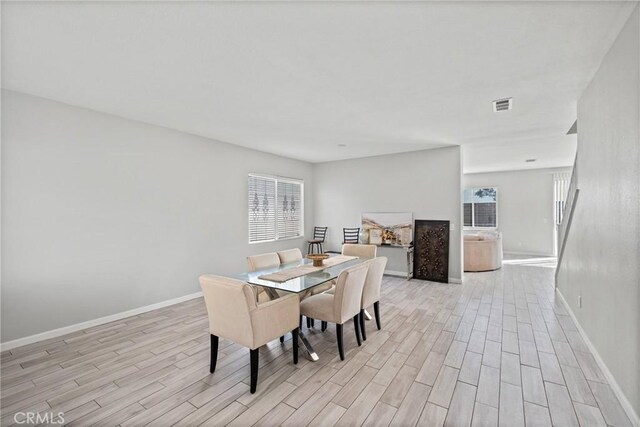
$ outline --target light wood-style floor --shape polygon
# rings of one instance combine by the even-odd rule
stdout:
[[[346,361],[339,361],[333,325],[324,333],[314,329],[308,333],[322,360],[315,364],[302,357],[297,367],[291,363],[290,336],[283,346],[277,340],[261,350],[258,392],[249,394],[249,350],[221,340],[217,371],[212,375],[208,373],[209,343],[206,314],[202,298],[50,340],[2,353],[2,425],[13,425],[15,412],[64,412],[65,421],[72,425],[133,426],[206,425],[269,426],[340,425],[511,426],[631,425],[567,312],[554,297],[552,264],[513,260],[498,272],[467,274],[464,285],[441,284],[385,277],[381,307],[384,329],[377,331],[374,322],[367,322],[368,340],[358,349],[352,325],[345,327]]]

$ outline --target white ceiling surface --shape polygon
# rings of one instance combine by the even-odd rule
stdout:
[[[2,2],[2,87],[289,157],[316,162],[400,152],[457,144],[479,145],[465,156],[472,164],[486,158],[480,148],[505,147],[503,163],[523,162],[521,144],[538,145],[538,167],[546,156],[556,156],[555,162],[572,163],[566,149],[546,149],[565,142],[564,135],[576,117],[576,102],[635,4],[627,2],[413,3],[242,2],[238,3],[174,2]],[[493,114],[490,100],[513,96],[513,111]]]
[[[572,165],[576,154],[577,139],[576,134],[530,140],[469,144],[463,146],[463,170],[465,174],[499,171],[563,167]],[[535,162],[524,162],[528,159],[535,159]]]

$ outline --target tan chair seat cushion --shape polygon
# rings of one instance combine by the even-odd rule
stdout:
[[[329,322],[336,323],[336,319],[334,315],[334,295],[323,293],[314,295],[303,300],[300,304],[300,314],[318,320]]]
[[[311,294],[314,295],[322,293],[331,289],[335,286],[335,282],[336,281],[332,280],[317,286],[311,289]]]

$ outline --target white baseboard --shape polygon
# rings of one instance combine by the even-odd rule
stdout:
[[[386,275],[406,278],[408,276],[407,275],[406,271],[385,270],[384,274]],[[450,277],[448,279],[449,283],[461,284],[462,280],[458,278],[454,278]]]
[[[0,351],[5,351],[22,346],[49,339],[54,338],[81,330],[119,320],[136,315],[197,298],[203,295],[201,291],[188,295],[137,308],[103,317],[60,328],[17,339],[0,344]]]
[[[585,343],[593,355],[599,367],[605,376],[609,385],[621,404],[627,415],[635,427],[640,427],[640,418],[618,384],[615,378],[612,374],[585,332],[572,310],[559,289],[556,288],[555,290],[567,311],[574,322],[579,332]]]
[[[520,256],[525,256],[546,257],[554,257],[557,255],[551,254],[547,254],[528,252],[508,251],[503,251],[504,254],[508,254]]]
[[[407,272],[390,270],[385,270],[384,274],[386,275],[402,277],[406,278],[407,276]]]

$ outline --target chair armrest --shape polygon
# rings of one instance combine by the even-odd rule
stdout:
[[[254,334],[254,348],[257,348],[276,338],[277,338],[293,330],[299,326],[300,307],[299,296],[296,294],[290,294],[271,301],[260,304],[255,309],[250,312],[251,321]]]

